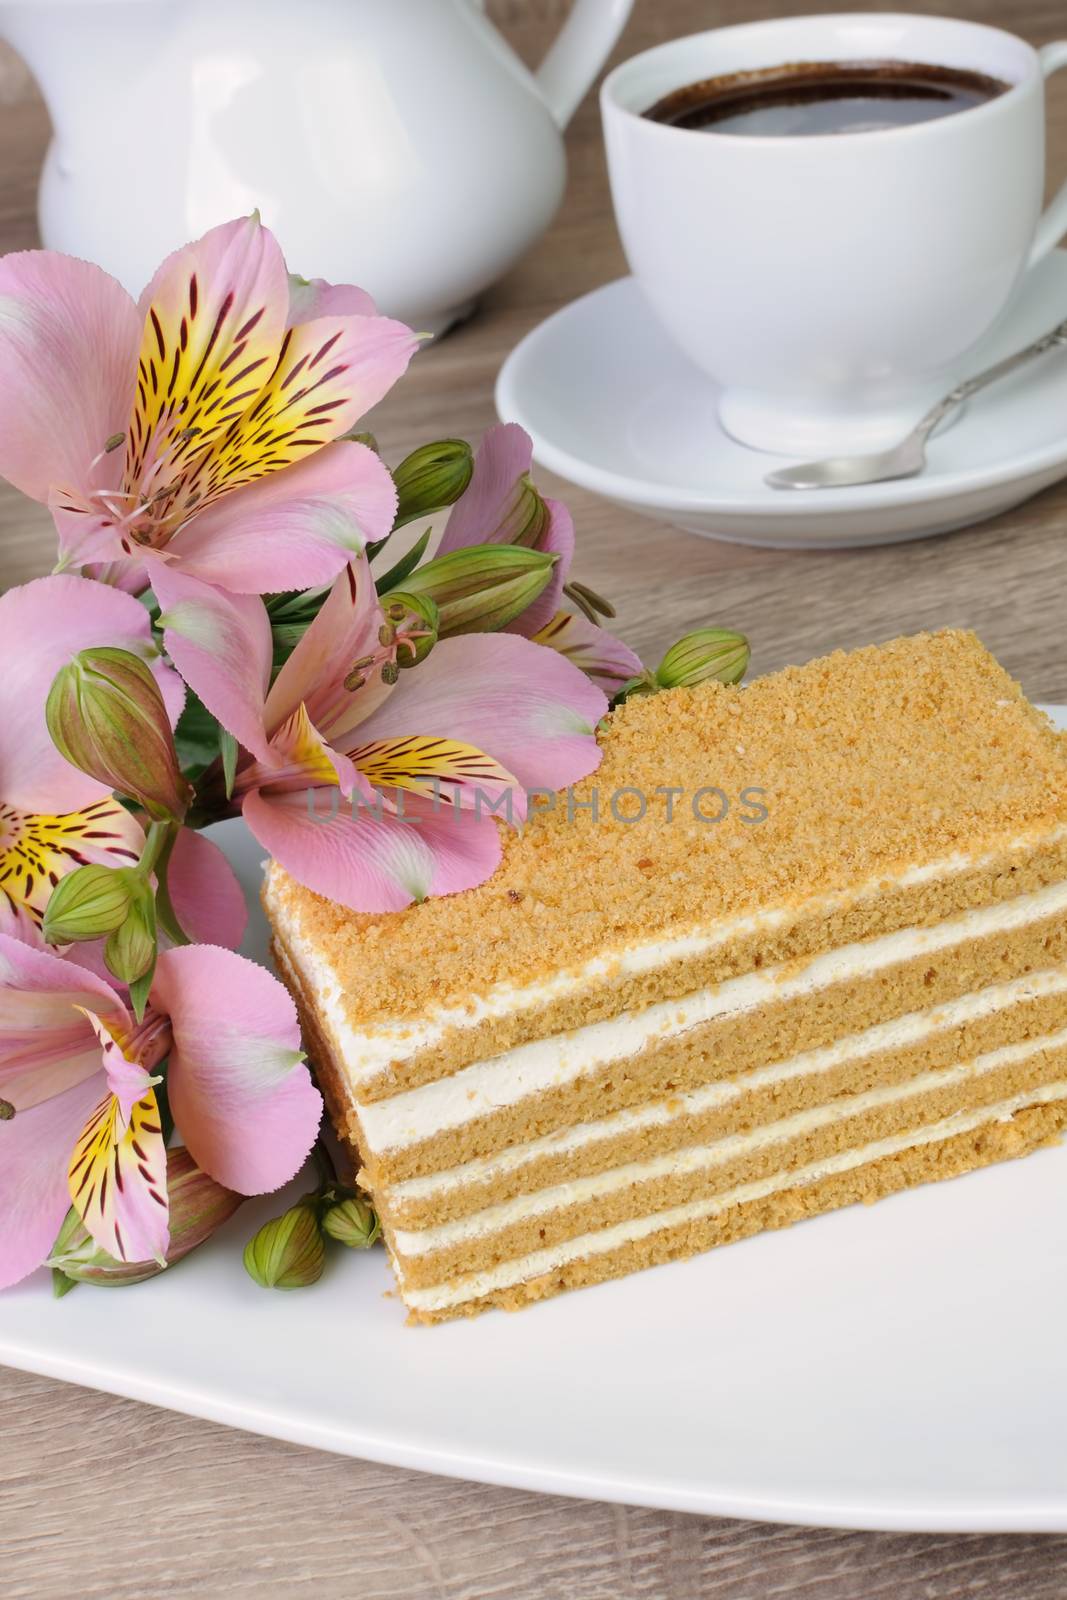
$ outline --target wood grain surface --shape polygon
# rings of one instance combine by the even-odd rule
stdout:
[[[549,1498],[441,1479],[307,1451],[0,1368],[0,1598],[8,1600],[153,1600],[174,1596],[330,1596],[345,1600],[750,1600],[812,1595],[813,1600],[1054,1600],[1067,1595],[1067,1538],[876,1535],[769,1527]],[[928,625],[974,626],[1035,699],[1067,700],[1064,588],[1067,577],[1067,487],[1057,488],[993,523],[919,544],[834,554],[777,553],[715,544],[633,516],[546,477],[570,502],[579,532],[578,573],[618,603],[621,632],[650,653],[686,628],[714,618],[743,628],[752,636],[754,671]],[[517,340],[553,309],[625,270],[610,214],[595,105],[588,98],[569,132],[571,187],[557,223],[514,272],[488,295],[473,320],[419,357],[411,374],[372,420],[387,458],[442,432],[476,435],[493,419],[492,384],[501,361]],[[21,63],[0,55],[0,249],[35,244],[34,192],[49,120]],[[765,14],[879,7],[771,0],[638,0],[618,57],[675,34]],[[0,485],[0,587],[48,570],[53,558],[49,517]],[[1038,44],[1067,31],[1064,0],[941,0],[935,9],[1010,27]],[[535,61],[566,7],[565,0],[490,0],[490,9],[526,60]],[[1053,85],[1050,98],[1051,178],[1067,176],[1067,85]]]

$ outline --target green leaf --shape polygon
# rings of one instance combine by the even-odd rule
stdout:
[[[143,1020],[149,993],[155,970],[155,959],[153,958],[150,968],[139,978],[133,981],[129,986],[129,998],[138,1024]]]
[[[238,745],[234,736],[227,731],[220,728],[220,745],[225,785],[225,793],[228,800],[232,798],[238,753]]]
[[[190,689],[175,732],[175,742],[180,766],[187,777],[194,781],[216,760],[220,752],[220,725],[195,694]]]
[[[327,585],[305,591],[290,591],[270,596],[266,603],[268,613],[272,621],[290,622],[295,621],[303,621],[305,625],[311,621],[321,608],[332,586]]]
[[[272,666],[272,681],[303,637],[318,614],[330,590],[329,586],[304,592],[296,592],[272,597],[268,604],[268,611],[271,617],[273,653]]]
[[[78,1287],[77,1281],[70,1277],[59,1268],[52,1268],[52,1280],[53,1294],[56,1299],[61,1299],[74,1288]]]
[[[274,656],[276,669],[281,665],[303,637],[311,623],[307,621],[275,623],[273,630]]]
[[[272,657],[271,679],[272,683],[292,653],[300,642],[310,626],[310,622],[293,622],[295,623],[275,624],[272,633],[273,652]]]
[[[406,555],[399,560],[390,570],[376,580],[377,592],[382,595],[397,587],[415,570],[426,550],[432,529],[427,529],[414,544]]]

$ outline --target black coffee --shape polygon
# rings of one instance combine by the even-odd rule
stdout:
[[[851,62],[802,62],[711,78],[682,87],[659,100],[644,113],[646,118],[680,128],[748,136],[809,136],[876,131],[912,125],[952,115],[983,104],[1009,89],[1009,84],[979,72],[913,62],[872,60]]]

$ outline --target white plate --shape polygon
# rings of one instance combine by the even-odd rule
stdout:
[[[280,1209],[279,1197],[245,1207],[210,1244],[173,1271],[138,1288],[109,1292],[82,1287],[55,1303],[45,1272],[0,1296],[0,1362],[307,1445],[408,1467],[543,1491],[736,1517],[891,1530],[1067,1530],[1067,1384],[1063,1383],[1067,1301],[1067,1150],[1060,1149],[837,1214],[529,1308],[423,1330],[406,1328],[383,1254],[332,1253],[329,1272],[315,1288],[290,1294],[262,1292],[242,1272],[240,1248],[262,1218]],[[236,822],[218,832],[250,888],[258,881],[258,850]]]
[[[718,389],[675,348],[658,325],[634,279],[625,278],[598,289],[550,317],[522,340],[502,367],[495,392],[499,416],[519,423],[532,435],[536,460],[560,476],[630,508],[704,535],[747,544],[795,548],[837,548],[907,540],[966,526],[1011,508],[1067,474],[1067,352],[1058,351],[987,391],[930,443],[928,468],[920,478],[858,488],[791,493],[769,489],[762,476],[785,459],[749,450],[725,435],[717,419]],[[961,377],[1026,344],[1067,316],[1067,252],[1057,251],[1026,280],[1026,290],[961,370]]]

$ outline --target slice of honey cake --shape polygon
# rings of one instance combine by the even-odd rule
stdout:
[[[353,1146],[380,1215],[403,1299],[416,1320],[429,1321],[524,1303],[1035,1149],[1067,1124],[1067,747],[973,635],[948,630],[816,660],[737,688],[711,684],[632,699],[607,720],[601,769],[509,837],[499,871],[480,888],[387,915],[355,915],[303,889],[273,864],[264,890],[280,969],[292,990],[338,1133]]]

